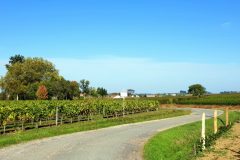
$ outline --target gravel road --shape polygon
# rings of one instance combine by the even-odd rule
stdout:
[[[39,140],[35,140],[30,142],[20,144],[0,149],[0,160],[142,160],[142,151],[144,143],[153,135],[158,132],[170,128],[184,124],[193,122],[201,120],[201,113],[205,112],[207,117],[213,116],[213,111],[205,109],[192,109],[192,114],[178,117],[159,120],[155,120],[151,121],[132,124],[123,125],[100,129],[91,131],[81,132]]]

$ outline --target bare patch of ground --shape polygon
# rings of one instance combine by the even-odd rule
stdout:
[[[230,131],[230,132],[225,135],[217,140],[215,146],[214,144],[213,149],[211,149],[205,153],[203,157],[198,158],[198,160],[240,160],[240,123],[236,123]]]

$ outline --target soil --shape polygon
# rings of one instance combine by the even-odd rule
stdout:
[[[229,132],[224,135],[216,141],[216,144],[212,147],[214,148],[210,149],[204,153],[203,157],[198,158],[197,160],[240,160],[240,123],[236,123]]]

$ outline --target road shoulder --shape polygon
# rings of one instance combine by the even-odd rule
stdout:
[[[232,128],[229,133],[227,133],[222,137],[218,139],[212,149],[211,149],[205,153],[203,157],[198,158],[198,160],[224,160],[229,159],[227,160],[236,159],[240,159],[240,146],[239,148],[240,140],[240,123],[236,123]]]

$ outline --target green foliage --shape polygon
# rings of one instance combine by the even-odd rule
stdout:
[[[101,99],[103,100],[95,99],[84,99],[86,100],[66,101],[68,100],[62,101],[0,101],[0,126],[9,125],[17,122],[22,124],[28,122],[37,122],[40,120],[44,120],[55,119],[56,107],[58,107],[59,115],[62,119],[78,117],[87,117],[89,118],[94,115],[98,115],[103,117],[122,116],[124,111],[125,114],[132,113],[136,113],[150,111],[154,111],[159,108],[159,104],[157,101],[145,100],[125,100],[124,110],[123,107],[123,101],[121,100]]]
[[[38,83],[55,79],[55,80],[59,79],[58,71],[57,71],[52,63],[41,58],[28,58],[21,62],[22,63],[17,62],[10,65],[9,66],[6,76],[4,78],[4,88],[7,93],[13,97],[16,96],[21,98],[19,99],[26,99],[28,90],[34,83]]]
[[[97,97],[98,96],[97,91],[95,87],[89,87],[89,91],[88,95],[92,96],[93,97]]]
[[[69,80],[69,94],[68,92],[69,96],[69,99],[73,99],[77,97],[79,97],[80,93],[80,88],[79,84],[75,81],[71,81],[71,83]]]
[[[207,105],[230,105],[228,106],[235,105],[240,105],[240,94],[213,94],[209,95],[205,95],[200,97],[192,96],[175,96],[177,97],[169,96],[162,97],[146,98],[140,98],[142,99],[149,100],[153,100],[157,101],[161,104],[188,104]]]
[[[84,95],[88,95],[90,90],[89,87],[90,82],[87,80],[83,79],[80,81],[80,85],[81,93],[83,93]]]
[[[200,84],[196,84],[189,86],[188,93],[192,94],[194,96],[201,96],[205,94],[206,93],[206,89]]]
[[[107,95],[108,94],[106,89],[105,89],[101,87],[100,87],[98,88],[97,89],[97,94],[103,97]]]
[[[9,64],[6,64],[6,67],[8,70],[10,66],[16,63],[23,63],[25,59],[25,57],[21,55],[17,54],[19,55],[12,56],[10,57]]]
[[[189,104],[206,105],[240,105],[240,94],[218,94],[214,95],[210,95],[201,97],[200,98],[196,97],[190,98],[192,97],[180,98],[178,100],[174,101],[179,104]]]
[[[36,99],[36,93],[40,84],[41,83],[35,82],[37,83],[32,83],[27,86],[26,95],[25,94],[25,99],[32,100]]]

